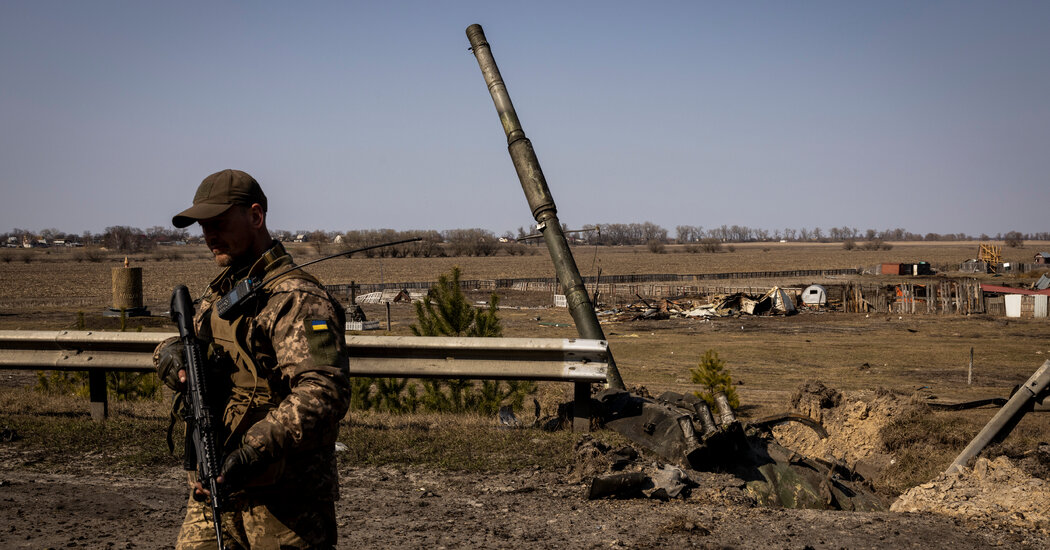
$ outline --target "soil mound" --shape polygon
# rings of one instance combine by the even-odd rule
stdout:
[[[1045,534],[1050,533],[1050,483],[1030,476],[1003,455],[992,460],[982,457],[977,459],[973,468],[950,474],[943,474],[932,481],[906,491],[891,505],[891,512],[929,512],[977,521],[1004,528],[1015,526],[1038,530]]]
[[[933,480],[904,492],[890,507],[893,512],[929,512],[1004,527],[1020,527],[1050,534],[1050,482],[1032,476],[1050,449],[1043,448],[1020,465],[1003,456],[993,459],[979,458],[973,468],[951,474],[942,474]],[[840,393],[813,380],[799,386],[791,401],[794,410],[821,422],[828,433],[828,438],[820,439],[814,431],[797,423],[773,427],[774,434],[783,445],[805,455],[836,462],[853,469],[868,480],[877,480],[893,462],[893,457],[884,450],[882,431],[887,424],[914,411],[919,405],[909,398],[884,391],[868,391]]]
[[[822,439],[811,429],[799,424],[786,424],[772,428],[774,435],[781,444],[804,455],[841,464],[856,471],[868,480],[872,479],[890,464],[891,457],[883,451],[881,431],[893,419],[915,407],[908,398],[884,391],[860,391],[843,394],[817,381],[808,381],[799,387],[791,399],[792,406],[796,411],[822,423],[828,434],[827,438]]]

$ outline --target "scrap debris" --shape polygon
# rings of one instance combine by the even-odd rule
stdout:
[[[870,489],[863,478],[837,462],[807,458],[774,442],[770,426],[789,421],[800,422],[823,438],[828,435],[818,423],[799,414],[785,414],[766,418],[757,423],[745,424],[737,420],[723,393],[716,394],[717,416],[706,402],[694,395],[666,392],[654,398],[645,391],[606,389],[594,396],[592,403],[600,412],[602,423],[653,454],[645,459],[631,457],[637,454],[631,447],[611,450],[608,446],[585,437],[578,446],[576,466],[569,481],[587,483],[587,498],[651,498],[663,500],[688,497],[695,492],[702,499],[712,498],[746,504],[798,508],[853,510],[883,510],[886,506]]]
[[[616,322],[646,320],[661,320],[673,318],[697,318],[726,317],[740,315],[792,315],[798,312],[796,305],[797,292],[775,286],[761,296],[741,292],[712,296],[708,299],[690,298],[664,298],[657,300],[648,300],[638,295],[639,300],[621,308],[602,311],[597,314],[604,322]]]
[[[575,446],[581,477],[591,477],[587,489],[587,498],[591,500],[605,498],[650,498],[665,501],[687,496],[690,488],[697,485],[682,468],[673,465],[656,463],[647,464],[639,460],[639,454],[632,446],[625,446],[615,449],[588,436],[581,439]]]

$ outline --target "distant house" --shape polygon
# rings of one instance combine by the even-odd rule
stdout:
[[[1047,317],[1050,294],[1050,289],[1036,290],[1001,286],[982,283],[981,288],[986,295],[985,300],[989,313],[997,314],[1003,314],[1007,317],[1043,318]]]
[[[1036,264],[1050,264],[1050,253],[1046,252],[1040,252],[1035,254],[1034,258]]]
[[[305,234],[298,234],[293,241],[293,242],[298,243],[302,243],[307,241],[307,238]]]

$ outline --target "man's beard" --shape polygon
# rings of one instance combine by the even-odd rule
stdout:
[[[246,256],[236,257],[227,252],[221,252],[219,253],[213,253],[217,265],[222,268],[233,267],[238,267],[249,263],[254,259]]]
[[[213,252],[213,256],[215,261],[218,266],[224,268],[234,264],[234,258],[227,252]]]

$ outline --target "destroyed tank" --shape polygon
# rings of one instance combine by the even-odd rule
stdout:
[[[788,507],[858,510],[876,510],[886,508],[863,484],[863,480],[840,466],[804,457],[774,442],[767,425],[784,420],[804,420],[786,415],[745,426],[736,419],[727,402],[720,408],[718,424],[705,403],[693,396],[669,393],[655,399],[627,391],[610,351],[607,388],[591,399],[589,383],[577,383],[575,393],[574,429],[590,429],[589,412],[578,410],[582,406],[591,407],[605,425],[671,462],[689,470],[730,473],[744,480],[758,503]],[[526,137],[481,25],[474,24],[465,29],[468,39],[494,103],[507,138],[508,150],[538,229],[542,234],[566,298],[568,309],[582,338],[606,340],[558,219],[556,206],[530,140]]]

